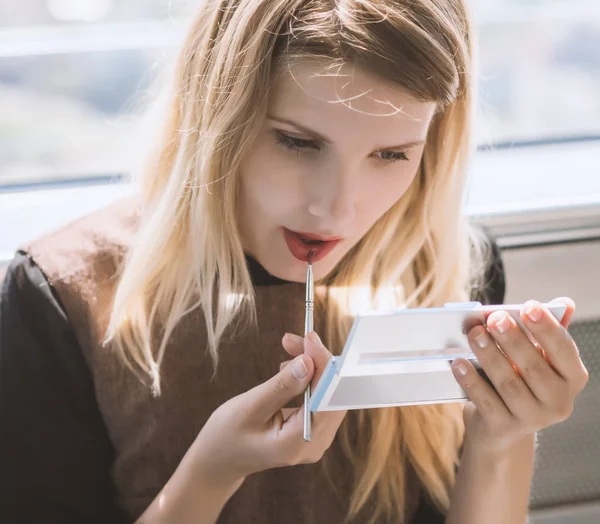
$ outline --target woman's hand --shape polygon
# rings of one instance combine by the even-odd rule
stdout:
[[[318,461],[331,444],[346,412],[313,413],[312,438],[310,444],[303,440],[303,408],[283,409],[289,402],[302,394],[310,382],[315,386],[331,356],[314,331],[305,339],[291,335],[284,337],[284,346],[298,357],[270,380],[226,402],[211,415],[170,479],[136,523],[141,524],[177,523],[214,524],[227,500],[237,491],[247,475],[267,469]]]
[[[526,436],[566,419],[571,415],[575,399],[587,383],[588,373],[580,358],[576,345],[567,330],[575,308],[573,301],[567,298],[555,299],[566,304],[567,310],[561,323],[552,314],[538,302],[530,301],[525,304],[521,312],[521,320],[535,340],[534,345],[510,315],[502,311],[491,312],[486,323],[488,327],[478,326],[471,329],[468,334],[471,346],[482,367],[496,389],[496,393],[477,372],[471,363],[463,359],[455,359],[452,366],[455,376],[471,401],[465,405],[464,416],[467,438],[481,448],[494,452],[505,450]]]
[[[233,486],[237,489],[245,477],[253,473],[272,468],[317,462],[330,446],[346,412],[312,413],[312,436],[310,444],[303,440],[303,408],[283,409],[293,399],[303,394],[309,382],[315,386],[331,356],[314,331],[305,339],[291,335],[284,337],[284,347],[293,349],[292,353],[298,356],[287,366],[283,367],[278,374],[266,382],[226,402],[213,413],[195,440],[195,460],[202,473],[204,479],[209,479],[213,485],[227,487]]]

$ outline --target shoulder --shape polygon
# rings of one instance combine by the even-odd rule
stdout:
[[[3,311],[12,311],[20,310],[34,312],[42,311],[51,312],[57,317],[64,317],[64,312],[56,296],[52,291],[45,275],[36,263],[22,251],[18,251],[15,255],[6,269],[0,297],[0,302]]]
[[[35,264],[61,303],[75,331],[86,356],[97,341],[103,337],[122,264],[135,238],[140,215],[138,197],[128,197],[75,220],[20,247],[20,252]],[[18,266],[11,271],[23,271],[23,266]]]
[[[74,385],[86,387],[87,369],[82,358],[74,332],[60,298],[51,286],[43,272],[35,262],[22,252],[18,252],[9,265],[2,286],[0,297],[0,370],[1,382],[13,381],[13,389],[17,390],[25,376],[31,387],[43,388],[57,380],[64,385],[57,392]],[[70,403],[79,406],[84,400],[84,396],[76,395]],[[19,370],[14,377],[10,371]]]
[[[67,280],[75,275],[83,273],[92,274],[101,268],[103,262],[120,258],[126,253],[134,237],[139,217],[138,197],[127,197],[71,222],[32,241],[21,246],[20,250],[36,263],[47,276],[51,283],[58,280]]]

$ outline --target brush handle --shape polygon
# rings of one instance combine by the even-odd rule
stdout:
[[[304,393],[304,420],[303,437],[306,442],[311,442],[311,415],[308,406],[311,394],[311,387],[309,383]],[[313,330],[313,316],[314,304],[312,300],[306,300],[305,321],[305,337]]]

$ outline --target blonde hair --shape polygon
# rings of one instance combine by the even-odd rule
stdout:
[[[254,292],[237,226],[236,200],[239,167],[266,113],[270,88],[281,65],[303,57],[318,57],[339,65],[349,63],[402,88],[420,100],[436,102],[439,109],[432,122],[417,177],[407,192],[371,229],[322,283],[328,291],[319,307],[327,311],[324,337],[331,352],[339,352],[348,333],[348,301],[352,288],[366,286],[374,292],[389,286],[402,290],[397,305],[411,307],[439,306],[447,301],[465,301],[483,273],[487,250],[484,237],[468,225],[463,209],[466,166],[471,150],[471,121],[475,87],[471,28],[463,0],[213,0],[202,3],[185,39],[172,80],[159,142],[140,176],[143,210],[137,243],[131,249],[117,288],[108,334],[122,358],[139,376],[150,377],[156,395],[160,393],[160,366],[169,337],[184,315],[199,307],[205,315],[209,349],[217,368],[219,343],[226,329],[255,318]],[[463,437],[462,404],[445,404],[352,412],[343,429],[343,446],[355,466],[356,476],[348,517],[369,509],[371,522],[383,516],[405,523],[407,474],[414,473],[428,496],[443,511],[448,509],[458,451]],[[361,430],[350,438],[349,425],[359,423]]]

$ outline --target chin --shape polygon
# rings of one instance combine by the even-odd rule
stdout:
[[[283,261],[279,261],[275,264],[271,265],[267,263],[261,264],[269,273],[275,277],[289,282],[302,283],[306,283],[307,268],[307,264],[290,255]],[[330,265],[325,259],[313,265],[313,273],[315,281],[327,275]]]
[[[331,256],[332,257],[327,257],[313,264],[313,273],[314,281],[317,282],[327,276],[336,266],[339,261],[339,257]],[[307,264],[294,258],[295,262],[300,266],[298,270],[296,268],[296,264],[294,264],[294,269],[288,271],[289,276],[285,277],[279,277],[286,280],[303,283],[306,282]]]

